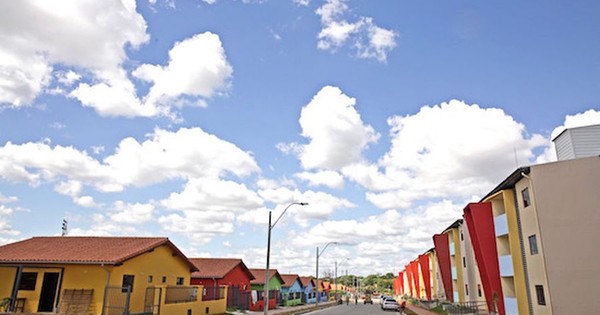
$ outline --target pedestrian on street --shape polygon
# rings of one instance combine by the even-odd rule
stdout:
[[[346,304],[349,305],[349,295],[346,295]]]
[[[358,296],[356,295],[354,296],[355,304],[358,304]]]
[[[406,301],[403,300],[400,305],[399,310],[401,315],[402,315],[406,314],[404,313],[406,306]]]

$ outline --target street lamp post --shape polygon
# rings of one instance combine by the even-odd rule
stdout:
[[[335,270],[334,285],[336,289],[335,298],[336,296],[336,301],[338,300],[338,296],[339,290],[337,283],[337,278],[338,278],[337,274],[338,266],[342,264],[346,261],[350,259],[351,258],[346,258],[343,260],[338,265],[337,259],[335,262]]]
[[[269,211],[268,233],[266,264],[265,279],[263,297],[264,307],[263,305],[264,311],[264,315],[268,315],[268,305],[269,297],[268,299],[269,287],[269,272],[270,254],[271,232],[272,229],[278,222],[288,209],[293,205],[305,206],[309,204],[305,202],[292,202],[286,207],[276,221],[272,225],[271,222],[272,213],[273,212]]]
[[[318,275],[319,265],[319,258],[330,244],[338,244],[338,242],[328,242],[320,253],[318,245],[316,248],[316,275],[317,295],[316,303],[317,307],[320,299],[319,292],[319,285],[318,281],[319,277]]]

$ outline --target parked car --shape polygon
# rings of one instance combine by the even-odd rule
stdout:
[[[399,310],[399,306],[398,302],[394,299],[390,297],[386,298],[381,305],[381,309],[386,310],[392,310],[397,311]]]
[[[366,296],[365,294],[364,301],[363,299],[364,304],[373,304],[372,298],[371,295],[367,294]]]
[[[390,298],[390,296],[382,295],[381,295],[379,299],[379,303],[382,304],[383,304],[383,303],[386,299]]]

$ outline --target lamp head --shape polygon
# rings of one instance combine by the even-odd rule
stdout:
[[[308,203],[306,202],[299,202],[299,205],[304,206],[308,205]]]

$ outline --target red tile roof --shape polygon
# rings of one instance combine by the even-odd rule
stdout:
[[[299,282],[299,276],[296,274],[281,274],[281,278],[282,278],[284,282],[282,286],[289,287],[293,286],[295,281],[298,280]]]
[[[36,237],[13,243],[0,246],[0,264],[7,263],[24,263],[33,264],[37,263],[52,264],[97,264],[118,265],[134,257],[153,250],[158,247],[164,245],[171,247],[173,254],[181,257],[190,267],[192,271],[198,270],[179,249],[166,238],[150,237],[80,237],[62,236],[60,237]]]
[[[225,277],[231,271],[238,266],[240,266],[243,272],[247,273],[248,276],[251,280],[255,278],[246,266],[241,259],[231,258],[191,258],[190,260],[199,270],[191,274],[191,278],[210,278],[221,279]]]
[[[264,285],[265,281],[265,269],[249,269],[252,274],[252,275],[256,278],[249,283],[253,284],[260,284]],[[280,275],[276,269],[269,269],[269,279],[274,278],[272,277],[277,276],[280,280],[282,284],[283,280]]]
[[[308,287],[311,282],[313,283],[313,288],[315,285],[314,279],[315,280],[312,276],[302,276],[304,277],[300,277],[300,282],[301,280],[302,285],[304,288]]]

